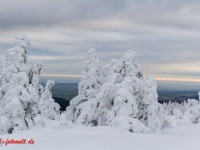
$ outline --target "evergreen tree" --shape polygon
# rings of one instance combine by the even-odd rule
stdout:
[[[85,56],[84,69],[84,71],[82,73],[82,77],[81,81],[78,86],[79,91],[79,95],[74,98],[70,101],[70,105],[66,110],[66,115],[67,119],[75,123],[80,124],[89,125],[93,125],[92,121],[91,121],[93,117],[95,104],[96,103],[95,99],[96,95],[99,91],[101,84],[100,71],[101,67],[100,66],[100,62],[96,53],[96,50],[92,48],[91,47]]]
[[[33,105],[33,98],[28,90],[29,82],[28,72],[28,68],[26,64],[27,52],[27,46],[30,45],[29,39],[24,36],[20,36],[15,39],[15,47],[12,48],[6,51],[6,56],[1,60],[2,64],[0,70],[1,77],[0,98],[0,116],[6,116],[10,119],[13,124],[18,124],[18,129],[23,129],[27,126],[28,128],[28,121],[30,117],[33,123],[33,119],[31,109]]]
[[[87,68],[93,68],[95,71],[98,65],[92,61],[87,61],[91,56],[91,52],[89,51],[86,58],[86,64],[93,64],[92,67],[86,67],[85,65],[85,70],[83,74],[83,77],[79,86],[79,95],[72,100],[66,112],[67,119],[77,124],[82,124],[100,126],[108,126],[119,127],[123,130],[127,130],[131,132],[137,132],[141,133],[152,132],[159,132],[165,120],[163,115],[163,110],[162,106],[158,103],[157,86],[156,82],[152,77],[148,77],[144,81],[143,72],[141,66],[135,62],[137,55],[134,50],[128,50],[122,58],[118,60],[112,58],[111,62],[102,69],[102,82],[97,82],[100,78],[100,74],[97,75],[86,73]],[[94,84],[98,85],[98,90],[90,90]],[[98,61],[95,59],[95,62],[100,62]],[[94,73],[100,72],[99,70]],[[93,56],[93,58],[97,58]]]
[[[11,133],[16,130],[20,130],[25,129],[30,127],[30,125],[35,125],[34,118],[40,113],[39,106],[39,101],[46,97],[41,97],[41,93],[44,91],[42,85],[39,84],[39,76],[41,73],[43,66],[42,62],[35,63],[30,71],[29,70],[27,64],[26,65],[27,59],[27,48],[30,43],[28,38],[22,35],[23,36],[18,36],[15,40],[15,47],[7,50],[5,57],[0,59],[1,64],[0,65],[0,114],[1,120],[0,126],[4,122],[3,124],[10,124],[10,127],[8,127],[8,132]],[[55,106],[58,113],[59,106]],[[49,91],[46,90],[43,95]],[[5,131],[5,127],[2,131],[6,132]]]
[[[52,80],[48,80],[45,87],[45,91],[41,94],[41,97],[39,105],[40,111],[42,115],[43,116],[45,117],[53,120],[61,118],[60,117],[60,113],[59,108],[60,110],[60,105],[54,102],[56,101],[52,98],[51,88],[54,86],[54,81]]]

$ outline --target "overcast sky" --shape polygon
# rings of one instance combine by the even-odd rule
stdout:
[[[200,1],[168,0],[75,0],[1,0],[0,9],[0,56],[4,55],[6,49],[13,47],[14,39],[17,35],[23,34],[30,38],[31,45],[28,49],[28,63],[30,66],[35,62],[40,61],[44,61],[44,74],[63,74],[80,75],[83,69],[84,56],[88,49],[92,47],[96,49],[103,66],[108,63],[113,58],[119,59],[127,50],[132,49],[136,51],[138,55],[137,62],[141,64],[144,70],[145,76],[151,75],[159,79],[170,79],[174,78],[195,79],[200,79]]]

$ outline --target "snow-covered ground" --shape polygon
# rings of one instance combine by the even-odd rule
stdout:
[[[182,120],[176,121],[172,116],[170,119],[174,127],[162,130],[163,134],[139,134],[119,131],[119,128],[103,127],[100,126],[96,127],[71,127],[59,126],[59,122],[47,120],[47,128],[43,127],[37,126],[30,129],[21,131],[13,134],[0,135],[3,140],[12,139],[16,140],[20,140],[24,138],[28,140],[32,139],[36,142],[32,145],[27,144],[25,145],[16,145],[0,146],[0,150],[200,150],[200,124],[193,125],[189,125],[186,120]]]

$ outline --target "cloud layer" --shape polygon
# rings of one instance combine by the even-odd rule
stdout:
[[[113,58],[119,58],[129,49],[133,49],[138,53],[138,57],[137,61],[142,65],[146,75],[151,75],[156,77],[169,78],[200,78],[200,63],[199,59],[200,53],[200,2],[197,0],[188,1],[158,0],[145,1],[131,0],[83,0],[42,0],[38,1],[30,0],[2,0],[0,7],[0,56],[5,55],[5,50],[11,47],[16,35],[23,34],[29,37],[31,41],[31,45],[28,50],[29,56],[28,55],[30,65],[34,62],[42,60],[45,65],[45,74],[80,74],[83,68],[84,56],[88,49],[92,47],[96,48],[98,54],[103,66]]]

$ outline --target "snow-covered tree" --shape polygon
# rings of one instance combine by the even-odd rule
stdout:
[[[37,114],[40,113],[39,109],[39,105],[41,94],[41,93],[45,91],[44,90],[43,86],[40,84],[39,83],[39,75],[41,74],[43,67],[43,62],[38,62],[34,64],[29,72],[28,77],[29,75],[29,83],[28,90],[33,98],[33,102],[31,111],[34,116],[35,118]]]
[[[96,53],[96,50],[92,48],[91,47],[85,56],[84,69],[84,71],[82,73],[82,77],[81,81],[78,86],[79,91],[79,95],[74,98],[70,101],[70,105],[66,110],[66,116],[68,120],[78,124],[91,125],[92,125],[91,118],[92,118],[94,109],[96,101],[95,100],[96,94],[99,92],[101,84],[100,72],[101,66],[100,67],[100,62]]]
[[[6,56],[2,59],[1,78],[1,84],[0,91],[1,95],[0,100],[0,116],[2,116],[6,115],[14,124],[18,124],[20,129],[24,129],[26,125],[28,128],[28,123],[27,119],[30,117],[33,121],[31,110],[30,112],[33,102],[33,98],[28,90],[29,81],[28,74],[28,68],[26,64],[27,52],[27,47],[30,43],[28,39],[24,36],[20,36],[15,39],[15,47],[12,48],[6,51]]]
[[[27,61],[27,48],[30,44],[29,39],[25,36],[22,35],[15,38],[15,47],[7,50],[5,57],[0,59],[0,94],[0,117],[3,117],[4,123],[7,118],[11,124],[10,128],[8,132],[12,133],[13,131],[20,130],[27,128],[34,123],[34,118],[39,112],[40,114],[39,107],[40,96],[43,91],[43,87],[39,83],[39,75],[43,67],[42,62],[35,63],[30,71],[26,63]]]
[[[135,62],[137,55],[134,50],[128,50],[122,58],[118,60],[116,59],[112,59],[111,62],[102,69],[102,86],[100,82],[93,82],[94,78],[87,78],[86,82],[81,81],[79,89],[79,95],[72,100],[69,107],[67,107],[66,113],[67,119],[75,123],[79,123],[83,124],[99,126],[108,126],[119,127],[123,130],[127,130],[131,132],[137,132],[141,133],[152,132],[156,132],[160,130],[165,119],[163,115],[163,110],[162,106],[158,103],[157,86],[156,82],[152,77],[148,77],[144,80],[143,72],[141,66]],[[89,91],[91,83],[93,84],[97,84],[99,88],[95,95],[90,96],[84,92],[80,91],[85,88]],[[84,76],[86,74],[83,74],[83,79],[85,79]],[[97,68],[95,64],[93,68]],[[86,63],[89,64],[93,64],[95,63]],[[98,78],[100,76],[98,73]],[[96,77],[95,75],[92,76]]]
[[[164,103],[163,106],[164,110],[166,115],[175,115],[175,117],[180,119],[181,118],[183,117],[177,117],[177,115],[180,116],[185,115],[187,116],[189,114],[194,114],[192,113],[187,113],[189,112],[193,112],[195,108],[196,109],[199,105],[199,100],[193,99],[189,99],[186,101],[185,99],[184,101],[180,103],[176,102],[173,102],[169,101],[168,103]]]
[[[41,94],[44,90],[43,86],[40,84],[39,83],[39,76],[42,72],[43,66],[43,62],[40,61],[40,62],[35,63],[32,67],[29,73],[29,83],[36,89],[39,94]]]
[[[132,112],[128,112],[134,117],[137,113],[136,99],[135,98],[132,94],[134,88],[135,87],[126,86],[131,84],[135,86],[136,85],[139,86],[135,88],[136,91],[141,86],[133,83],[140,82],[138,81],[136,76],[138,75],[143,78],[141,70],[137,68],[141,67],[135,63],[134,65],[134,60],[137,56],[137,54],[133,51],[129,50],[120,60],[112,59],[111,62],[102,69],[103,84],[101,87],[100,91],[97,95],[97,118],[96,122],[100,125],[107,125],[109,124],[110,116],[108,120],[107,115],[110,110],[115,107],[122,107],[121,105],[127,106],[131,107],[126,111],[130,110]],[[120,100],[120,99],[124,99],[123,100],[120,105]],[[123,96],[120,95],[123,94]],[[133,107],[133,109],[130,108]],[[126,104],[129,103],[128,105]]]
[[[53,120],[61,118],[60,117],[60,113],[59,108],[60,110],[60,105],[54,102],[56,101],[52,98],[51,88],[54,86],[54,81],[52,80],[48,80],[45,87],[45,91],[41,94],[41,97],[39,105],[40,111],[42,115],[43,116],[49,118]]]
[[[98,119],[97,121],[99,125],[119,126],[123,128],[132,132],[148,132],[156,129],[160,130],[164,119],[162,115],[162,106],[158,104],[157,97],[157,92],[156,90],[157,86],[155,80],[151,77],[147,77],[146,81],[143,78],[143,74],[141,66],[135,62],[137,55],[134,50],[128,50],[123,57],[119,60],[111,60],[111,63],[103,68],[104,83],[100,91],[97,95],[97,99],[98,103],[97,105],[98,109],[97,113]]]
[[[100,86],[101,84],[100,73],[101,65],[100,67],[100,62],[96,53],[96,50],[92,48],[91,48],[85,56],[84,69],[84,71],[82,73],[82,77],[81,82],[80,82],[78,87],[79,89],[79,95],[84,95],[86,97],[90,98],[94,98],[99,91]]]
[[[144,81],[145,85],[144,86],[141,100],[139,100],[138,104],[139,112],[138,119],[142,121],[145,125],[152,129],[153,132],[159,132],[159,131],[162,127],[162,125],[165,120],[164,116],[163,115],[164,110],[161,104],[158,103],[157,85],[157,84],[153,77],[146,77],[146,80]]]
[[[188,99],[187,102],[185,100],[184,105],[184,117],[189,118],[191,122],[192,123],[197,124],[195,123],[200,123],[200,108],[199,101],[195,99]]]
[[[183,115],[181,111],[181,110],[174,108],[173,113],[177,120],[178,119],[183,119]]]
[[[186,101],[185,99],[184,101],[180,103],[176,102],[173,102],[169,101],[168,103],[164,103],[163,106],[166,115],[175,116],[176,119],[181,119],[185,118],[186,120],[190,120],[190,122],[195,124],[200,123],[200,107],[199,100],[193,99],[189,99]]]

